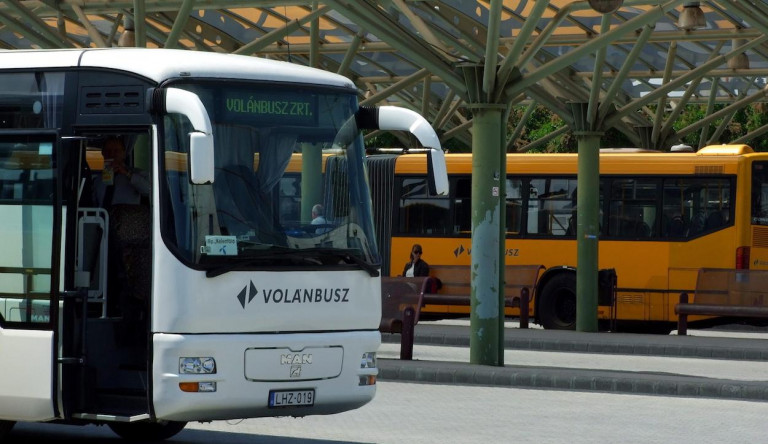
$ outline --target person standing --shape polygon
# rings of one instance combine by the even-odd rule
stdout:
[[[147,173],[132,166],[128,159],[126,147],[122,137],[109,137],[104,142],[102,149],[104,168],[94,184],[95,199],[102,208],[106,209],[109,215],[109,246],[107,294],[112,302],[111,307],[119,308],[119,314],[127,321],[143,321],[146,317],[146,303],[151,292],[151,220],[149,204],[150,184],[149,177]]]
[[[427,262],[422,259],[423,250],[420,244],[414,244],[410,254],[410,261],[406,263],[403,271],[402,276],[409,277],[429,276],[429,266]]]

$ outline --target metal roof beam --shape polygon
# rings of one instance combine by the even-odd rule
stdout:
[[[434,118],[433,122],[441,121],[448,111],[453,101],[454,97],[456,97],[456,94],[451,88],[448,92],[444,98],[442,103],[437,113]]]
[[[634,46],[625,60],[618,74],[614,80],[603,98],[602,102],[598,108],[598,115],[597,122],[602,121],[610,109],[616,95],[619,91],[631,68],[639,56],[650,34],[653,30],[653,25],[646,25],[643,28],[637,40],[637,44]]]
[[[744,44],[725,54],[716,56],[709,60],[699,67],[686,73],[640,98],[620,108],[604,122],[609,125],[626,115],[655,100],[676,88],[694,79],[705,76],[712,68],[720,66],[727,63],[727,60],[755,46],[762,44],[768,40],[768,35],[764,35],[760,37]]]
[[[0,12],[0,22],[4,23],[7,28],[18,34],[22,35],[26,38],[31,41],[33,45],[37,45],[41,48],[57,48],[60,46],[56,43],[52,42],[39,33],[34,31],[30,28],[25,26],[15,18]]]
[[[419,82],[426,77],[430,75],[429,71],[425,67],[410,76],[371,96],[360,102],[360,105],[372,105],[391,96],[416,83]]]
[[[705,114],[707,116],[711,116],[714,110],[716,94],[717,92],[719,79],[715,78],[712,80],[709,97]],[[703,148],[708,136],[709,124],[712,120],[704,119],[702,120],[707,120],[707,124],[700,126],[701,130],[699,141],[698,149]],[[685,136],[687,127],[677,133],[678,137],[682,138]]]
[[[242,54],[249,55],[255,52],[260,52],[262,48],[284,38],[297,30],[306,23],[311,21],[330,10],[330,6],[324,6],[313,11],[300,19],[295,19],[288,22],[282,27],[273,30],[245,45],[233,52],[235,54]],[[307,47],[307,53],[312,54],[311,42]],[[295,53],[293,46],[291,46],[290,51]]]
[[[666,141],[672,129],[673,125],[686,106],[693,94],[698,88],[703,78],[704,77],[698,77],[692,81],[675,107],[667,118],[661,130],[660,139],[662,141]],[[721,42],[710,54],[710,59],[716,57],[725,42]]]
[[[319,15],[315,15],[310,22],[310,46],[309,67],[318,68],[320,56],[319,51],[320,40],[319,23]],[[319,13],[318,4],[316,1],[312,3],[312,14]]]
[[[556,138],[569,131],[570,127],[566,125],[559,128],[536,140],[521,148],[520,152],[527,152],[531,150],[540,146],[545,145],[550,141]]]
[[[768,123],[750,132],[743,136],[730,142],[734,144],[739,144],[746,143],[756,138],[768,133]]]
[[[677,137],[682,138],[698,129],[706,127],[712,122],[749,105],[768,97],[768,86],[767,86],[756,93],[735,102],[716,112],[712,112],[714,107],[713,106],[709,107],[707,115],[703,118],[682,129],[677,132]],[[714,86],[715,82],[713,82],[713,88],[717,86]]]
[[[451,106],[449,110],[445,115],[439,122],[435,122],[433,126],[436,129],[442,129],[450,120],[457,112],[458,108],[465,102],[460,98],[456,100]]]
[[[498,39],[502,5],[501,0],[491,0],[490,4],[487,31],[485,57],[482,84],[482,91],[485,96],[485,103],[491,103],[497,75],[498,47],[499,44]]]
[[[715,144],[716,142],[721,136],[732,120],[738,110],[734,110],[723,118],[720,124],[712,135],[708,140],[707,144]],[[746,95],[747,90],[744,90],[744,93],[739,96],[743,97]]]
[[[527,107],[522,116],[520,120],[514,129],[506,143],[505,151],[509,153],[513,147],[515,143],[522,133],[528,120],[538,105],[538,102],[534,99]]]
[[[496,101],[500,100],[501,96],[512,73],[515,66],[521,66],[518,61],[528,40],[535,29],[536,25],[549,4],[549,0],[537,0],[534,5],[529,19],[524,22],[517,37],[514,40],[506,56],[498,70],[499,84],[499,88],[494,94]],[[556,17],[553,21],[557,21]]]
[[[437,38],[429,27],[425,24],[423,20],[408,7],[403,0],[392,0],[393,4],[397,7],[397,9],[407,17],[409,21],[429,44],[439,49],[445,53],[449,53],[448,49],[443,45],[442,41]]]
[[[50,44],[45,47],[56,48],[65,48],[73,46],[67,38],[54,31],[35,13],[31,11],[18,0],[7,0],[3,2],[9,10],[18,15],[22,22],[28,22],[27,28],[38,34]]]
[[[537,70],[525,76],[519,81],[509,86],[505,91],[508,96],[512,96],[534,84],[553,73],[565,68],[576,60],[593,53],[601,47],[611,44],[617,38],[646,25],[654,23],[669,10],[680,4],[684,0],[673,0],[662,5],[655,6],[644,13],[629,20],[622,25],[607,32],[561,56],[543,65]]]
[[[98,31],[85,14],[79,6],[73,4],[72,7],[77,17],[81,23],[85,28],[92,42],[97,45],[97,47],[103,48],[111,46],[111,44],[107,44],[100,32]]]
[[[658,102],[655,116],[653,122],[653,126],[651,134],[651,145],[655,147],[659,140],[660,132],[666,106],[666,95],[659,98],[659,102]],[[670,81],[672,69],[674,64],[675,56],[677,48],[677,43],[673,41],[670,43],[669,52],[665,69],[664,75],[662,80],[662,84],[666,84]]]
[[[361,44],[362,40],[362,32],[358,32],[353,38],[352,42],[348,46],[347,50],[343,59],[337,71],[338,74],[345,75],[349,69],[350,66]]]
[[[602,90],[602,68],[604,64],[606,55],[607,47],[602,47],[597,52],[594,67],[592,81],[592,85],[588,102],[586,119],[589,126],[594,128],[597,120],[597,112],[599,107],[600,93]],[[610,17],[607,13],[602,15],[600,33],[603,34],[609,31],[610,27]]]
[[[326,0],[327,4],[331,5],[335,10],[353,20],[362,28],[376,35],[383,40],[388,42],[400,52],[411,58],[416,62],[442,78],[447,85],[455,90],[462,92],[466,90],[462,77],[455,73],[450,65],[430,48],[397,23],[390,19],[384,23],[381,10],[365,1],[337,0]]]
[[[175,19],[172,27],[165,41],[165,48],[177,48],[179,38],[186,26],[189,19],[189,15],[196,0],[183,0]]]

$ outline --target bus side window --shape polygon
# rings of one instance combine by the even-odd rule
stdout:
[[[686,224],[681,214],[677,213],[672,216],[668,223],[667,235],[670,237],[684,237],[686,234]]]

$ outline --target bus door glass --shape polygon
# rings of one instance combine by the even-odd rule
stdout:
[[[57,312],[51,303],[54,298],[53,288],[59,280],[54,259],[59,251],[55,234],[56,173],[54,150],[56,138],[54,134],[0,134],[0,242],[3,247],[0,256],[0,351],[3,363],[3,376],[0,380],[0,418],[9,414],[20,419],[44,419],[52,415],[53,321]]]

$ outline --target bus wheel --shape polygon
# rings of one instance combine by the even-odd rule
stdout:
[[[185,426],[187,422],[167,421],[161,422],[147,422],[125,423],[109,423],[108,425],[112,431],[122,438],[133,441],[140,441],[144,442],[151,441],[159,441],[167,439],[179,433]]]
[[[575,329],[576,319],[576,286],[575,275],[572,273],[562,273],[555,276],[543,287],[538,307],[538,315],[540,322],[545,329],[571,330]]]
[[[0,421],[0,442],[2,442],[4,438],[11,430],[14,427],[15,423],[14,421],[6,421],[2,420],[4,421]]]

